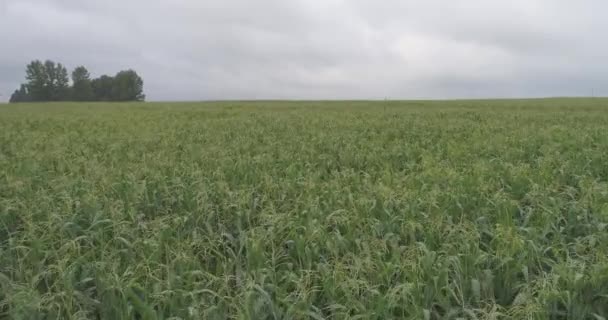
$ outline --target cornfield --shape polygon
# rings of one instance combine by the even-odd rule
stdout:
[[[608,318],[608,99],[541,99],[492,101],[258,102],[159,103],[131,104],[67,103],[0,106],[0,319],[562,319],[599,320]]]

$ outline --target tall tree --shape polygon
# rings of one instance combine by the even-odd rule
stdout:
[[[63,101],[68,99],[69,91],[69,81],[67,69],[60,63],[56,64],[52,60],[47,60],[44,64],[47,77],[48,99],[46,100],[55,101]]]
[[[76,101],[90,101],[95,100],[95,97],[92,84],[88,70],[83,66],[78,66],[72,73],[72,80],[73,84],[72,93],[72,99]]]
[[[68,72],[66,67],[59,63],[57,65],[56,72],[55,93],[55,97],[57,101],[64,101],[69,100],[70,94],[70,90],[69,77]]]
[[[27,82],[26,86],[32,101],[58,101],[67,100],[69,92],[69,80],[67,70],[61,63],[57,64],[49,59],[43,63],[39,60],[34,60],[26,68],[26,78]]]
[[[128,70],[124,71],[120,71],[114,78],[114,82],[112,88],[112,100],[117,101],[142,101],[145,99],[145,95],[143,93],[143,81],[141,77],[133,70]]]
[[[27,79],[26,87],[32,101],[44,101],[48,100],[49,96],[49,92],[47,86],[48,78],[45,66],[40,60],[36,60],[28,64],[26,68],[26,81]]]

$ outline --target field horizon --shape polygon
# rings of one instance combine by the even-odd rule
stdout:
[[[497,97],[475,98],[425,98],[399,99],[381,98],[359,99],[335,98],[337,99],[304,99],[296,98],[292,99],[288,98],[248,99],[228,99],[174,100],[169,99],[165,100],[157,100],[135,101],[124,102],[116,101],[59,101],[29,102],[11,103],[7,101],[0,101],[0,105],[11,105],[46,104],[50,105],[63,104],[136,104],[146,104],[169,103],[177,104],[190,103],[212,103],[241,102],[245,103],[266,102],[326,102],[330,103],[341,102],[400,102],[404,103],[411,102],[464,102],[462,101],[476,102],[487,101],[485,102],[498,101],[518,101],[523,102],[527,101],[550,100],[607,100],[608,96],[539,96],[537,97]]]

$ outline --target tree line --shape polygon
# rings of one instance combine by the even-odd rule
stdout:
[[[91,79],[90,73],[83,65],[74,69],[71,74],[71,85],[66,67],[60,63],[56,63],[50,60],[45,61],[35,60],[26,66],[26,82],[12,94],[10,99],[10,103],[27,102],[60,101],[142,101],[146,98],[143,92],[143,79],[133,70],[126,70],[118,72],[115,76],[102,75],[98,78]]]

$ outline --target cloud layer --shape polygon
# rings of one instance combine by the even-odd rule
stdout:
[[[608,93],[608,43],[604,40],[603,31],[608,29],[608,20],[602,17],[608,6],[605,1],[529,0],[498,1],[476,0],[451,1],[301,0],[128,0],[83,1],[79,0],[0,0],[0,101],[5,100],[23,79],[24,67],[30,60],[47,58],[62,62],[70,68],[86,65],[93,75],[112,74],[121,69],[134,68],[143,76],[148,100],[265,99],[351,99],[572,96]]]

